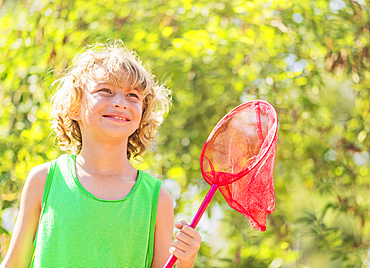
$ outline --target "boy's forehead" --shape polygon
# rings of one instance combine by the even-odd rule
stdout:
[[[125,71],[121,70],[114,73],[111,71],[106,70],[105,68],[100,67],[90,71],[90,73],[88,77],[89,82],[93,82],[93,84],[109,84],[116,85],[122,88],[124,88],[131,87],[130,78]]]
[[[105,86],[114,85],[112,86],[117,86],[124,89],[131,88],[131,84],[127,81],[126,80],[114,81],[106,79],[103,77],[89,77],[86,82],[87,87],[85,88],[88,90],[93,90],[98,87]]]
[[[117,70],[112,70],[100,66],[100,67],[95,68],[90,71],[90,76],[94,77],[101,80],[105,80],[109,81],[113,79],[116,80],[127,80],[128,75],[129,76],[126,70],[121,69]]]

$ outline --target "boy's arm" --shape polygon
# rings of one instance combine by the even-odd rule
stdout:
[[[20,209],[7,254],[1,265],[1,268],[25,267],[29,267],[33,254],[34,248],[33,243],[38,226],[45,183],[49,166],[49,162],[33,168],[30,172],[25,183],[22,193],[21,200]]]
[[[199,250],[201,242],[201,237],[197,231],[192,228],[184,221],[176,223],[176,228],[181,229],[175,236],[171,247],[173,227],[173,221],[174,219],[172,198],[168,192],[163,188],[161,188],[158,204],[155,233],[154,246],[154,256],[151,268],[162,268],[166,262],[170,255],[170,251],[177,257],[176,268],[192,268],[194,264],[194,261]]]
[[[162,187],[161,188],[158,202],[157,213],[155,230],[154,243],[154,254],[152,263],[151,268],[162,268],[165,263],[170,256],[169,249],[171,245],[172,239],[172,235],[174,224],[173,225],[174,220],[173,203],[172,199],[169,193]]]

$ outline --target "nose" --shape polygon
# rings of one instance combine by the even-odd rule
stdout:
[[[115,108],[122,109],[126,109],[127,107],[127,102],[124,97],[120,96],[116,96],[118,97],[114,98],[112,105]]]

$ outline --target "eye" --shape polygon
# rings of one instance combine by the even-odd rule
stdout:
[[[139,98],[138,94],[134,93],[128,93],[127,96],[130,97]]]
[[[98,91],[100,92],[104,92],[105,93],[112,94],[112,91],[108,88],[103,88]]]
[[[126,96],[130,98],[133,98],[139,100],[141,99],[141,94],[135,90],[133,91],[128,92]]]

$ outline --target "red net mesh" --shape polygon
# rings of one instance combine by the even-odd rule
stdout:
[[[215,184],[219,186],[219,189],[230,206],[241,213],[248,218],[252,226],[259,231],[265,231],[266,227],[266,215],[274,210],[275,204],[273,178],[273,173],[275,158],[277,138],[277,117],[275,109],[267,102],[258,100],[245,103],[237,107],[225,116],[216,126],[204,145],[201,156],[201,170],[204,178],[210,185]]]

